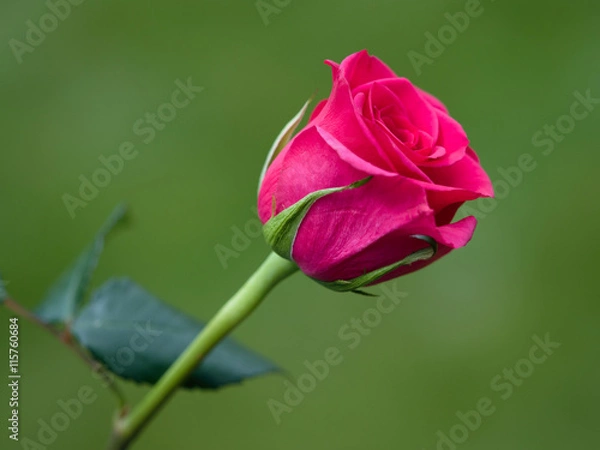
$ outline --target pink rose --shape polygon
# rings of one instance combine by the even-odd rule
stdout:
[[[377,283],[418,270],[453,250],[467,244],[474,232],[477,220],[472,216],[452,223],[456,210],[466,201],[493,195],[492,185],[460,124],[450,116],[447,109],[438,99],[414,86],[408,79],[399,77],[380,60],[362,51],[349,56],[340,64],[327,61],[334,71],[331,95],[316,106],[307,125],[287,143],[268,168],[260,186],[258,201],[259,218],[264,223],[315,191],[348,185],[372,177],[359,187],[329,194],[320,198],[309,208],[291,242],[290,257],[304,273],[317,280],[329,282],[352,279],[395,263],[430,244],[414,235],[428,236],[437,242],[437,252],[429,259],[398,267],[370,284]]]

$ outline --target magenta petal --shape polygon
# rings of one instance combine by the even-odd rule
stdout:
[[[425,101],[414,85],[407,78],[395,78],[380,80],[361,86],[360,91],[371,91],[373,96],[371,108],[382,107],[389,105],[393,105],[398,108],[402,108],[405,112],[406,116],[414,126],[421,130],[425,131],[435,140],[437,139],[439,127],[438,121],[439,113],[432,105]]]
[[[407,154],[410,150],[406,148],[399,140],[385,125],[380,122],[371,123],[371,129],[373,134],[378,140],[383,150],[387,152],[395,170],[399,174],[416,180],[420,180],[426,182],[431,182],[429,178],[415,163],[411,161]]]
[[[493,191],[492,184],[487,174],[477,162],[470,157],[466,157],[450,166],[435,168],[426,168],[425,172],[430,178],[431,182],[414,181],[427,191],[429,206],[439,214],[438,219],[440,224],[448,223],[462,203],[482,197],[493,197]]]
[[[346,146],[339,141],[331,134],[317,125],[316,129],[327,145],[336,152],[341,159],[352,166],[370,175],[391,176],[398,176],[395,173],[379,168],[360,158],[349,150]]]
[[[477,163],[481,162],[478,156],[474,150],[470,147],[467,147],[466,151],[466,155],[471,158],[471,159]]]
[[[404,275],[417,271],[435,262],[455,249],[463,247],[470,241],[473,235],[477,222],[475,218],[470,216],[451,224],[437,228],[437,232],[433,233],[432,237],[438,242],[438,250],[435,256],[429,260],[419,261],[408,266],[401,267],[373,283],[377,284]]]
[[[359,188],[336,193],[318,200],[312,207],[302,223],[295,240],[292,256],[303,272],[318,279],[332,281],[341,272],[334,270],[341,262],[360,252],[373,243],[394,231],[419,220],[421,216],[434,214],[427,205],[424,190],[404,177],[375,177]],[[359,267],[353,272],[351,267],[348,273],[360,273],[369,267]]]
[[[434,167],[424,168],[425,173],[429,176],[433,184],[430,189],[439,191],[458,190],[468,191],[477,197],[489,197],[493,196],[493,189],[491,181],[488,175],[477,161],[468,156],[451,165],[443,167]]]
[[[370,56],[366,50],[362,50],[345,58],[340,65],[340,70],[343,76],[348,82],[352,89],[366,83],[384,78],[396,78],[396,74],[384,63],[376,57]]]
[[[363,120],[361,112],[357,110],[347,82],[343,77],[338,69],[333,68],[334,77],[335,79],[331,94],[327,102],[316,116],[311,119],[311,125],[317,125],[334,136],[347,147],[351,149],[358,157],[386,171],[394,168],[383,158],[378,150],[378,144]]]
[[[439,227],[435,225],[433,215],[425,214],[408,224],[389,233],[365,248],[319,274],[319,279],[330,281],[341,279],[351,279],[377,269],[394,263],[419,250],[428,247],[424,241],[410,236],[416,234],[423,234],[434,238],[438,244],[438,250],[435,256],[429,260],[416,262],[408,266],[402,266],[379,280],[375,284],[416,271],[436,261],[454,249],[462,247],[468,243],[472,236],[476,225],[475,217],[467,217],[455,223]]]
[[[448,166],[464,158],[469,142],[467,135],[462,126],[454,119],[445,113],[437,111],[439,126],[439,132],[436,145],[443,147],[446,151],[446,156],[440,159],[434,160],[429,164],[432,166]]]
[[[470,241],[472,237],[477,224],[476,218],[472,216],[468,216],[456,222],[443,226],[437,227],[432,236],[439,244],[450,249],[455,249],[463,247]]]
[[[272,207],[272,198],[275,197],[276,207],[276,214],[294,204],[312,192],[333,187],[343,187],[365,178],[369,175],[342,160],[337,152],[330,147],[313,125],[301,131],[288,145],[268,170],[263,183],[267,187],[259,193],[259,210],[261,214],[261,220],[271,215],[263,214],[265,210],[269,211]]]
[[[315,107],[313,111],[311,113],[309,117],[308,123],[310,124],[320,113],[326,104],[328,100],[326,98],[325,100],[321,100]]]
[[[272,216],[272,204],[277,188],[282,168],[283,158],[293,140],[292,140],[275,159],[268,168],[259,189],[258,200],[258,214],[259,218],[264,225]]]

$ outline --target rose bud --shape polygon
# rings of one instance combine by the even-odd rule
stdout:
[[[305,274],[330,288],[340,291],[356,291],[362,286],[376,284],[421,269],[457,248],[465,246],[473,235],[477,220],[471,216],[452,223],[456,212],[464,202],[493,195],[492,185],[460,124],[450,116],[447,109],[438,99],[414,86],[408,79],[399,77],[380,60],[362,51],[347,57],[340,65],[327,60],[333,71],[333,86],[330,96],[315,107],[306,126],[292,138],[292,134],[300,122],[308,104],[281,132],[268,155],[259,185],[258,209],[266,239],[276,253],[294,262]]]

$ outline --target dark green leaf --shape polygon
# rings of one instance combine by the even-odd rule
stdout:
[[[93,272],[97,265],[100,256],[103,250],[106,236],[125,215],[127,208],[123,205],[119,205],[113,212],[96,236],[94,240],[80,255],[67,271],[63,273],[48,291],[43,301],[34,312],[38,318],[47,323],[64,324],[71,321],[83,299]]]
[[[146,383],[155,383],[203,328],[203,324],[181,312],[165,304],[136,284],[126,278],[109,281],[92,294],[92,298],[73,323],[71,331],[78,341],[111,371],[123,378]],[[216,346],[185,383],[184,387],[216,388],[252,377],[279,370],[272,363],[237,344],[228,337]]]

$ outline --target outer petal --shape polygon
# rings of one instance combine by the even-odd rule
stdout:
[[[470,241],[472,237],[478,221],[474,217],[470,216],[456,222],[437,228],[437,232],[433,232],[431,236],[438,242],[438,251],[434,257],[428,260],[417,262],[408,266],[401,267],[395,271],[378,280],[376,284],[404,275],[414,272],[435,262],[455,249],[463,247]]]
[[[417,262],[410,265],[401,267],[379,280],[375,284],[416,271],[432,263],[447,254],[452,250],[466,245],[472,236],[476,225],[476,220],[472,217],[465,218],[458,222],[444,226],[436,227],[433,215],[427,214],[418,216],[411,222],[390,232],[361,251],[319,273],[314,277],[322,280],[331,281],[341,279],[352,279],[364,273],[395,262],[427,246],[422,240],[411,238],[412,234],[423,234],[433,237],[438,243],[438,251],[434,257],[429,260]]]
[[[266,173],[259,188],[258,199],[258,214],[259,218],[263,224],[269,220],[272,214],[272,206],[279,181],[283,160],[288,148],[294,142],[294,138],[282,151],[268,168]]]
[[[391,78],[398,78],[394,71],[377,57],[369,55],[367,50],[363,50],[345,58],[340,65],[328,60],[327,64],[340,68],[344,77],[348,80],[349,84],[353,89],[363,84],[382,79]],[[439,110],[448,113],[448,109],[441,101],[431,94],[419,88],[416,88],[423,99]]]
[[[309,124],[318,116],[326,104],[328,100],[324,99],[319,102],[311,113],[309,117]]]
[[[300,227],[293,248],[292,257],[304,273],[315,278],[326,281],[333,281],[340,278],[349,279],[385,265],[385,255],[373,255],[369,265],[354,266],[346,262],[354,256],[396,230],[405,228],[427,216],[434,216],[427,205],[424,190],[404,177],[375,177],[359,188],[332,194],[317,201],[308,213]],[[401,252],[396,249],[395,256],[399,257]]]
[[[370,56],[366,49],[346,57],[339,66],[342,75],[348,82],[351,88],[353,89],[365,83],[385,78],[397,78],[396,74],[384,63],[376,57]]]
[[[435,210],[439,210],[453,203],[471,200],[482,197],[493,197],[493,187],[490,179],[477,160],[473,159],[470,155],[473,151],[469,151],[461,160],[449,166],[441,167],[434,167],[426,168],[425,171],[433,182],[428,186],[423,185],[427,191],[431,193],[430,202],[430,206]]]
[[[354,167],[342,159],[338,153],[329,146],[314,126],[309,126],[294,137],[269,168],[264,179],[259,195],[259,217],[264,224],[271,216],[273,202],[275,198],[276,214],[292,205],[314,191],[334,187],[346,186],[370,175]]]
[[[327,145],[337,153],[338,157],[349,164],[353,167],[358,169],[369,175],[394,176],[397,174],[379,168],[366,161],[362,160],[335,137],[331,134],[318,126],[315,126],[315,129]]]

